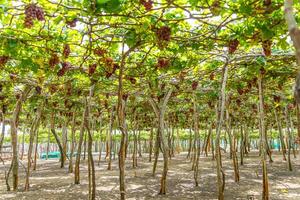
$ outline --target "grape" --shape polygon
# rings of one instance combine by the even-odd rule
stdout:
[[[122,97],[123,100],[126,101],[127,101],[129,94],[123,94]]]
[[[99,56],[103,56],[106,52],[106,50],[102,48],[98,48],[94,49],[94,54]]]
[[[8,62],[9,58],[8,56],[0,56],[0,67],[3,66]]]
[[[76,22],[79,20],[76,18],[72,19],[74,20],[68,21],[66,22],[68,26],[72,27],[76,27]]]
[[[168,59],[163,58],[159,58],[158,60],[157,67],[160,68],[167,68],[169,65],[170,64]]]
[[[228,48],[229,54],[232,54],[236,51],[239,44],[239,41],[236,39],[232,40],[230,40],[228,44]]]
[[[197,81],[193,81],[192,86],[192,90],[196,90],[198,86],[198,82]]]
[[[171,38],[171,31],[170,27],[166,26],[163,26],[159,28],[156,32],[156,34],[158,42],[158,46],[161,48],[162,48],[167,45]]]
[[[244,93],[244,92],[242,88],[238,88],[237,90],[240,96],[241,95]]]
[[[147,11],[150,11],[152,9],[153,5],[153,1],[152,0],[144,1],[146,0],[141,0],[140,3],[143,4],[143,5]]]
[[[166,26],[163,26],[159,28],[156,32],[157,37],[159,41],[170,41],[171,31],[170,27]]]
[[[49,60],[49,65],[50,67],[54,67],[55,65],[59,64],[60,61],[58,55],[56,54],[52,54],[50,59]]]
[[[41,94],[42,90],[42,88],[40,86],[36,86],[35,89],[37,94]]]
[[[68,58],[69,56],[71,51],[70,50],[70,46],[67,44],[64,45],[63,54],[65,58]]]
[[[93,65],[89,65],[88,73],[90,77],[91,76],[95,73],[97,66],[97,64],[91,64]]]
[[[33,20],[36,19],[40,21],[44,21],[45,20],[44,13],[43,9],[40,7],[34,4],[30,4],[25,7],[25,16],[24,25],[26,28],[30,28],[34,25]]]
[[[57,73],[57,75],[61,77],[62,76],[67,72],[67,70],[71,68],[71,64],[68,62],[64,62],[63,64],[62,62],[62,67]]]
[[[273,96],[274,102],[275,102],[279,103],[281,99],[280,96],[274,95]]]

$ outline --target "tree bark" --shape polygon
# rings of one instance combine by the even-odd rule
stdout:
[[[60,153],[61,157],[60,159],[61,163],[61,166],[59,167],[63,168],[64,166],[64,159],[65,161],[64,157],[66,156],[64,153],[63,148],[58,135],[57,134],[55,130],[55,119],[54,112],[52,112],[51,115],[51,120],[50,124],[51,128],[51,131],[54,136],[56,141],[59,148]]]
[[[13,155],[11,164],[13,176],[13,190],[17,190],[18,188],[18,161],[19,163],[18,156],[18,143],[17,126],[17,122],[19,117],[20,111],[21,113],[22,105],[23,101],[25,101],[31,90],[31,86],[27,85],[26,85],[19,99],[18,99],[13,112],[11,120],[11,128],[10,126],[11,134],[11,138]]]
[[[42,113],[43,105],[39,107],[38,106],[37,113],[30,129],[29,150],[28,148],[27,159],[27,164],[25,184],[25,191],[28,191],[30,186],[29,182],[30,172],[31,162],[31,158],[33,147],[33,142],[39,127],[39,125]]]
[[[292,171],[292,165],[290,156],[291,152],[291,133],[289,119],[288,108],[286,105],[285,110],[285,118],[286,122],[287,136],[288,154],[287,152],[288,156],[288,167],[289,171]]]
[[[71,138],[71,146],[70,153],[69,166],[68,171],[69,173],[73,173],[73,159],[75,144],[75,140],[76,124],[76,115],[74,110],[73,112],[72,119],[72,123]]]
[[[158,103],[161,105],[157,105],[151,97],[149,101],[158,119],[159,124],[158,128],[158,132],[160,140],[160,147],[163,154],[163,158],[164,162],[163,165],[163,169],[159,194],[166,194],[166,180],[168,169],[168,159],[169,149],[167,143],[167,139],[164,133],[164,128],[165,130],[164,123],[164,117],[167,106],[167,103],[172,93],[172,89],[169,89],[167,93],[164,97],[162,102]]]
[[[283,136],[281,121],[280,114],[281,113],[276,111],[278,110],[280,111],[280,109],[275,108],[274,112],[275,114],[275,119],[277,123],[279,134],[280,141],[281,145],[280,145],[282,150],[283,158],[283,160],[286,160],[286,148]]]
[[[263,187],[262,196],[263,200],[268,200],[269,198],[269,192],[268,175],[266,161],[266,143],[265,124],[264,108],[263,89],[263,82],[262,84],[263,75],[260,73],[258,77],[259,103],[259,115],[261,131],[261,145],[260,143],[261,149],[261,159],[262,165],[263,183]]]
[[[224,112],[225,109],[226,93],[225,94],[227,80],[228,72],[228,63],[225,63],[225,64],[222,71],[222,80],[221,84],[219,101],[218,106],[217,118],[216,137],[216,142],[215,149],[217,168],[216,166],[217,172],[218,192],[218,198],[219,200],[223,200],[224,198],[225,177],[225,176],[224,172],[222,168],[222,164],[220,146],[220,137],[223,124]]]

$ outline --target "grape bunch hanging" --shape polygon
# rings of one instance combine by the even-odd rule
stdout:
[[[69,62],[66,62],[62,63],[62,68],[57,72],[57,76],[61,77],[62,76],[71,68],[71,64]]]
[[[95,73],[97,66],[97,64],[91,64],[90,66],[89,64],[88,72],[89,76],[91,76]]]
[[[159,58],[156,67],[157,65],[157,68],[163,69],[168,67],[170,63],[169,59],[163,58]]]
[[[140,3],[144,6],[147,11],[150,11],[152,9],[153,5],[153,1],[151,0],[145,1],[147,0],[140,0]]]
[[[95,49],[94,50],[94,54],[98,56],[102,56],[106,53],[108,52],[104,49],[102,48],[97,48]]]
[[[171,38],[171,28],[167,26],[164,26],[160,27],[160,28],[156,30],[156,34],[158,42],[158,46],[161,48],[165,47],[169,42]]]
[[[192,90],[196,90],[198,86],[198,82],[197,81],[193,81],[192,84]]]
[[[8,56],[0,56],[0,67],[3,66],[8,62],[9,58]]]
[[[70,54],[71,51],[70,48],[69,44],[65,44],[64,47],[63,52],[63,56],[66,58],[68,58]]]
[[[79,20],[76,18],[72,19],[74,20],[66,21],[66,24],[70,27],[76,27],[76,22]]]
[[[57,54],[52,54],[50,59],[49,60],[49,66],[53,68],[55,65],[59,64],[60,60]]]
[[[239,44],[239,41],[236,39],[232,40],[230,40],[228,44],[228,48],[229,54],[232,54],[236,51]]]
[[[25,17],[24,26],[27,28],[31,28],[34,24],[34,22],[33,22],[35,19],[39,21],[43,21],[45,20],[44,13],[43,9],[40,7],[34,4],[30,4],[25,7]]]

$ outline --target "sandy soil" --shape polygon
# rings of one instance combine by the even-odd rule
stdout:
[[[131,169],[131,160],[127,159],[126,173],[127,195],[127,199],[168,199],[173,200],[196,199],[217,199],[215,164],[210,157],[205,157],[201,156],[199,165],[200,167],[200,187],[194,187],[193,174],[190,161],[186,159],[186,154],[182,153],[171,159],[167,181],[168,185],[168,194],[163,196],[158,195],[159,187],[159,179],[162,168],[162,157],[160,160],[155,178],[151,176],[152,164],[147,161],[146,155],[138,160],[139,165],[137,169]],[[20,173],[20,186],[18,192],[7,192],[4,180],[4,168],[2,164],[0,166],[0,199],[24,199],[28,200],[49,199],[63,200],[80,199],[87,199],[88,193],[87,164],[81,165],[81,185],[73,185],[74,175],[68,173],[67,167],[63,169],[59,168],[58,160],[39,160],[38,163],[37,171],[33,172],[31,179],[31,187],[29,192],[23,192],[24,180],[24,170],[21,166]],[[240,166],[240,173],[241,179],[239,183],[234,183],[233,174],[232,162],[227,156],[223,156],[223,164],[226,176],[225,199],[248,199],[252,196],[256,199],[261,199],[261,174],[260,161],[256,154],[253,153],[244,159],[244,166]],[[276,200],[300,200],[300,158],[293,159],[293,172],[287,171],[287,165],[279,154],[274,156],[274,162],[268,164],[270,184],[270,198]],[[96,165],[96,199],[112,200],[119,199],[118,176],[117,160],[113,160],[113,170],[110,171],[106,170],[107,165],[105,161],[101,162],[100,166]]]

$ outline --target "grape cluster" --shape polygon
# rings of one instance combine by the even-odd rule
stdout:
[[[94,49],[94,54],[98,56],[103,56],[106,52],[106,50],[102,48],[98,48]]]
[[[242,102],[241,101],[240,99],[236,99],[236,103],[238,107],[240,107]]]
[[[160,28],[156,30],[156,34],[158,42],[158,46],[161,48],[163,48],[167,45],[171,38],[171,28],[167,26],[164,26],[160,27]]]
[[[160,69],[167,68],[168,67],[170,63],[168,59],[162,58],[160,58],[158,59],[157,68],[162,68]]]
[[[62,64],[62,68],[57,72],[57,76],[61,77],[62,76],[68,71],[68,69],[72,68],[71,67],[71,64],[69,62],[65,62],[63,63]]]
[[[211,72],[210,76],[210,80],[214,80],[215,79],[215,75],[214,72]]]
[[[112,58],[110,57],[108,57],[104,59],[104,62],[106,66],[112,69],[114,65],[114,62]]]
[[[44,13],[43,9],[40,7],[34,4],[30,4],[26,6],[25,11],[25,18],[24,25],[26,28],[30,28],[34,25],[33,20],[36,19],[40,21],[44,21],[45,20]]]
[[[240,96],[241,95],[245,92],[244,91],[242,88],[238,88],[237,90]]]
[[[89,65],[88,73],[90,77],[91,76],[95,73],[97,66],[97,64],[93,64]]]
[[[264,55],[268,57],[269,56],[271,56],[271,52],[272,40],[265,40],[262,42],[262,46],[264,54]]]
[[[159,41],[170,41],[171,37],[171,28],[167,26],[163,26],[161,27],[156,31],[156,35]]]
[[[262,3],[266,6],[270,6],[272,4],[272,0],[264,0],[264,3]]]
[[[263,68],[265,67],[261,67],[260,70],[261,75],[265,75],[266,74],[266,70]]]
[[[51,86],[50,84],[49,90],[51,94],[55,93],[57,90],[57,89],[56,85],[52,84]]]
[[[64,57],[67,58],[69,57],[71,51],[70,48],[69,44],[65,44],[64,46],[63,53]]]
[[[232,54],[236,51],[239,44],[239,41],[236,39],[232,40],[230,40],[228,44],[228,48],[229,54]]]
[[[8,56],[0,56],[0,67],[3,66],[8,62],[9,58]]]
[[[192,84],[192,90],[196,90],[198,86],[198,82],[197,81],[193,81]]]
[[[128,77],[125,78],[130,81],[132,84],[136,84],[136,79],[133,77],[128,76]]]
[[[125,101],[127,101],[127,100],[129,96],[130,95],[126,93],[122,95],[122,99]]]
[[[59,64],[60,60],[57,54],[52,54],[50,59],[49,60],[49,65],[50,67],[54,67],[55,65]]]
[[[35,87],[36,93],[40,95],[42,91],[42,88],[39,86],[37,86]]]
[[[66,21],[66,24],[70,27],[76,27],[76,23],[78,20],[79,19],[75,18],[74,19],[70,21]]]
[[[274,95],[273,96],[274,102],[279,103],[281,99],[280,96]]]
[[[147,11],[150,11],[152,9],[153,5],[153,1],[151,0],[145,1],[147,0],[140,0],[140,3],[144,6]]]

